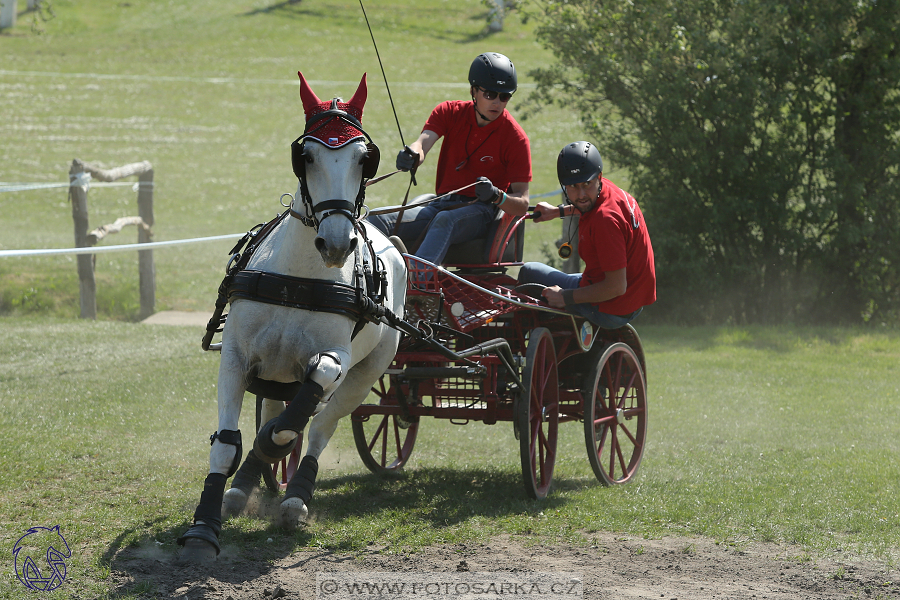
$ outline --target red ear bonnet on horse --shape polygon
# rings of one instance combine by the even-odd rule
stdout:
[[[333,105],[361,122],[362,120],[363,108],[367,98],[367,91],[366,74],[363,75],[357,90],[349,102],[343,102],[336,100],[323,102],[318,98],[302,74],[298,71],[301,84],[300,92],[306,120],[331,109]],[[335,148],[340,147],[355,139],[365,137],[361,131],[341,119],[330,118],[320,127],[316,124],[308,136],[328,146]]]

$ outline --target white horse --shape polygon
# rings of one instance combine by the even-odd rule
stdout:
[[[402,315],[406,290],[406,267],[400,254],[386,238],[359,218],[366,181],[377,169],[378,151],[360,125],[367,92],[365,74],[350,103],[320,101],[299,72],[306,123],[304,134],[292,145],[294,168],[300,182],[289,212],[253,249],[248,264],[236,273],[229,287],[230,310],[222,332],[221,361],[218,379],[218,430],[211,438],[210,469],[191,528],[178,541],[185,546],[180,561],[196,562],[214,558],[219,552],[218,536],[221,528],[223,498],[228,513],[239,512],[247,502],[248,488],[258,484],[260,469],[289,454],[311,416],[307,451],[288,487],[281,505],[283,523],[296,526],[305,521],[321,455],[341,418],[347,416],[365,399],[375,381],[385,372],[395,355],[400,334],[381,319],[362,320],[354,311],[360,296],[371,306],[380,303],[395,315]],[[260,428],[253,447],[227,496],[224,491],[227,478],[236,473],[243,452],[238,422],[245,390],[254,378],[271,382],[303,382],[299,392],[284,411]]]

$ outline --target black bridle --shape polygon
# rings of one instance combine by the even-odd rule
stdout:
[[[307,226],[314,227],[317,231],[322,221],[330,216],[337,214],[345,216],[356,226],[360,218],[365,200],[365,182],[376,174],[380,160],[380,151],[370,136],[363,128],[359,120],[337,107],[337,98],[332,100],[331,108],[309,118],[306,123],[304,133],[291,144],[291,153],[293,170],[300,183],[300,195],[307,215],[300,214],[291,207],[290,214]],[[306,139],[333,119],[338,119],[361,132],[367,140],[366,147],[367,151],[362,163],[362,174],[359,191],[354,202],[344,199],[330,199],[314,204],[308,189],[306,178],[307,158],[305,152]],[[316,213],[323,213],[320,218]]]

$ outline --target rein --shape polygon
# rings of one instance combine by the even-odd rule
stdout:
[[[451,191],[439,196],[418,201],[411,204],[407,204],[397,207],[384,207],[369,210],[369,214],[374,215],[389,214],[395,212],[400,212],[423,205],[426,205],[474,186],[476,182]],[[448,210],[470,205],[478,200],[476,200],[454,207]],[[402,214],[398,221],[402,220]],[[395,171],[392,175],[400,171]]]
[[[404,171],[398,170],[393,171],[393,172],[368,180],[365,185],[367,187],[376,183],[378,183],[394,175]]]

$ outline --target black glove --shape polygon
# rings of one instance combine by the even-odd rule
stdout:
[[[500,190],[487,178],[482,176],[476,180],[475,189],[476,199],[481,202],[496,202],[500,195]]]
[[[403,150],[399,151],[396,161],[396,169],[404,171],[411,171],[414,175],[419,163],[419,155],[408,147],[410,146],[404,146]]]

